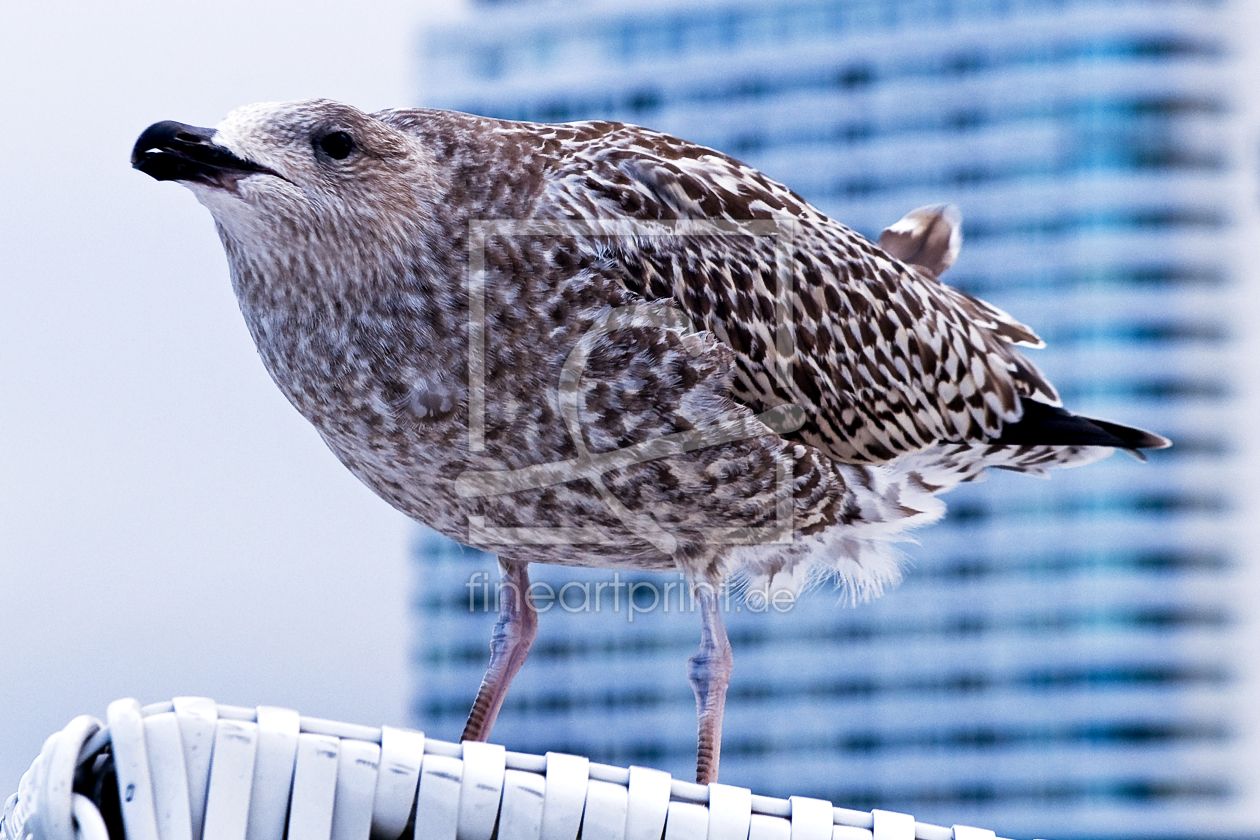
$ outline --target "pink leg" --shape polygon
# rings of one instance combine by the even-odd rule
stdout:
[[[702,624],[702,637],[699,651],[689,660],[688,675],[696,696],[698,717],[697,781],[700,785],[717,781],[720,755],[722,721],[726,694],[732,670],[732,653],[720,611],[717,593],[710,585],[702,584],[697,587],[696,596],[701,608]]]
[[[461,740],[470,741],[485,741],[488,737],[512,680],[524,662],[537,633],[537,616],[529,591],[528,564],[501,560],[503,571],[500,594],[500,614],[492,635],[490,662],[467,722]]]

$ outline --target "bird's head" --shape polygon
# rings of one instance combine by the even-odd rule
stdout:
[[[352,271],[363,256],[378,265],[381,251],[399,253],[431,216],[438,186],[431,156],[416,140],[356,108],[329,100],[253,104],[233,110],[216,128],[201,128],[171,121],[156,123],[144,131],[133,148],[131,165],[159,180],[175,180],[190,188],[214,216],[230,253],[240,252],[250,259],[271,257],[292,266],[300,251],[314,251]]]

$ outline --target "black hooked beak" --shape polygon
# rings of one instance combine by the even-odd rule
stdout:
[[[143,132],[134,146],[131,157],[132,166],[158,180],[193,181],[213,186],[232,189],[238,180],[249,175],[262,173],[276,175],[272,170],[241,158],[213,142],[214,129],[192,126],[173,121],[162,121],[152,125]]]

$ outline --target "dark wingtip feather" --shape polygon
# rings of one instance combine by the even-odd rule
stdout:
[[[1145,449],[1163,449],[1172,446],[1171,440],[1160,435],[1140,429],[1125,426],[1093,418],[1084,418],[1098,427],[1124,441],[1128,449],[1136,450]]]
[[[1107,421],[1075,415],[1064,409],[1025,398],[1023,402],[1024,414],[1019,421],[1006,425],[994,443],[1010,445],[1071,445],[1104,446],[1126,449],[1143,459],[1139,449],[1161,449],[1171,446],[1171,441],[1157,434]]]

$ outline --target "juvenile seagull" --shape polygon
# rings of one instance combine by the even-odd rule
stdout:
[[[698,781],[717,777],[722,713],[732,660],[716,593],[733,580],[761,599],[834,576],[860,599],[900,579],[894,542],[944,512],[936,495],[993,467],[1032,473],[1086,463],[1111,452],[1168,446],[1161,436],[1065,412],[1050,384],[1015,347],[1042,345],[1032,331],[995,307],[938,282],[960,248],[958,213],[947,206],[915,210],[872,244],[774,181],[721,153],[639,127],[601,121],[539,126],[435,110],[393,110],[369,114],[335,101],[246,105],[212,129],[161,121],[146,130],[133,148],[132,165],[157,179],[181,181],[211,211],[229,259],[235,293],[264,363],[281,390],[354,474],[395,507],[453,539],[496,549],[506,586],[487,671],[463,737],[484,740],[536,633],[526,566],[531,562],[685,572],[702,616],[702,643],[688,667],[699,715]]]

